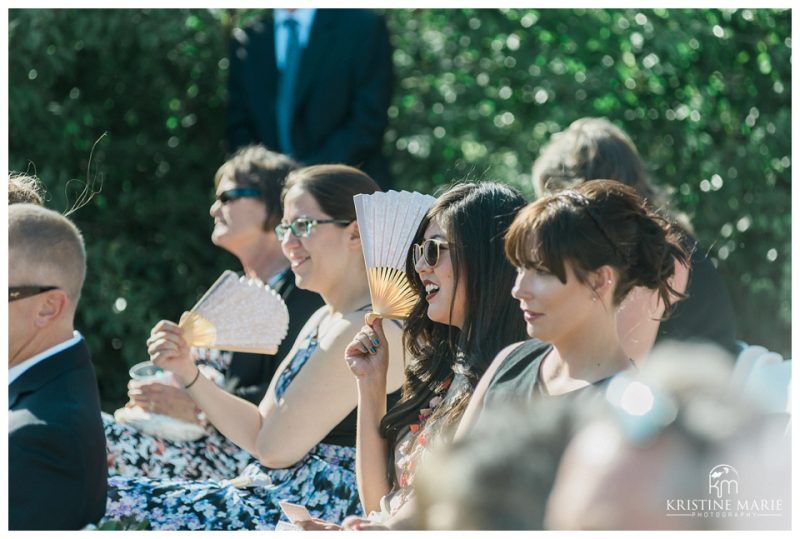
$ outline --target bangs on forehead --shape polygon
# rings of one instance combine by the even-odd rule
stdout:
[[[551,206],[548,202],[549,196],[528,205],[520,212],[510,227],[506,237],[505,250],[507,259],[515,266],[521,268],[541,268],[557,276],[562,282],[566,282],[566,273],[564,267],[564,259],[563,244],[559,240],[560,230],[559,220],[552,218]]]

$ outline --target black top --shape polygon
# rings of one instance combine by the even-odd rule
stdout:
[[[539,379],[539,371],[542,360],[552,348],[551,344],[536,339],[532,339],[524,342],[509,354],[495,373],[485,393],[482,412],[478,418],[478,423],[487,416],[484,412],[488,409],[511,405],[529,406],[540,399],[567,398],[578,398],[593,401],[599,398],[601,394],[595,390],[605,384],[609,377],[582,388],[561,395],[551,396],[545,390]]]
[[[289,352],[300,331],[312,314],[324,304],[322,298],[316,293],[296,287],[295,280],[291,271],[288,267],[273,284],[273,288],[283,299],[287,306],[289,317],[289,324],[287,334],[274,355],[238,352],[233,353],[231,362],[225,375],[225,385],[227,391],[258,405],[263,398],[279,364]]]
[[[85,341],[81,341],[33,366],[9,385],[8,464],[9,475],[8,510],[10,530],[77,530],[98,521],[105,513],[107,486],[106,446],[95,373]]]
[[[329,432],[321,442],[323,443],[353,447],[356,445],[357,407],[352,410],[348,416],[344,419]],[[399,400],[401,396],[401,388],[387,395],[387,410],[394,406]]]
[[[660,324],[655,343],[671,339],[683,341],[709,341],[719,345],[730,352],[735,357],[737,353],[736,339],[736,320],[730,296],[722,278],[705,252],[700,249],[693,238],[688,238],[686,247],[691,251],[689,280],[686,292],[687,298],[676,303],[667,319]]]
[[[356,444],[357,406],[337,425],[330,431],[322,441],[324,443],[354,447]],[[391,409],[399,400],[403,389],[401,388],[387,395],[387,410]],[[399,322],[395,320],[387,320],[399,326]],[[369,308],[372,306],[365,306]]]

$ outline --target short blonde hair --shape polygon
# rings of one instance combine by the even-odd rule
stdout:
[[[65,291],[72,302],[73,306],[77,306],[86,272],[86,256],[83,238],[78,228],[67,218],[56,212],[34,204],[20,203],[9,206],[9,261],[10,265],[19,264],[35,279],[47,279],[47,282],[16,283],[46,286],[57,286]]]
[[[8,204],[29,203],[39,205],[43,205],[43,188],[37,177],[19,173],[9,173],[8,182]]]

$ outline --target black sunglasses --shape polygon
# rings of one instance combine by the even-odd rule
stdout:
[[[428,266],[432,268],[438,264],[440,256],[440,250],[448,250],[448,243],[445,241],[431,238],[424,241],[420,244],[416,244],[412,245],[412,259],[415,266],[417,265],[420,259],[423,259]]]
[[[220,201],[223,204],[242,198],[261,198],[261,193],[259,189],[252,187],[237,187],[221,192],[216,196],[216,200]]]
[[[18,286],[16,287],[9,287],[8,290],[9,296],[8,301],[10,302],[29,297],[60,288],[56,286]]]

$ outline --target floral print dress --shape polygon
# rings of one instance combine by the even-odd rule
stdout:
[[[112,415],[103,412],[102,416],[106,440],[108,471],[110,476],[146,477],[158,479],[221,480],[239,475],[247,465],[258,461],[252,455],[235,444],[210,425],[206,426],[206,435],[197,440],[178,442],[149,435],[130,425],[116,421]],[[227,372],[232,360],[233,352],[199,348],[194,350],[198,362],[214,369],[218,374]],[[220,379],[217,383],[224,386],[224,380]]]
[[[175,479],[156,479],[137,477],[109,477],[107,510],[100,526],[107,521],[133,519],[139,521],[148,520],[151,529],[166,530],[232,530],[245,529],[274,530],[282,514],[277,502],[285,500],[306,506],[312,516],[339,523],[346,515],[361,513],[356,483],[354,447],[320,443],[313,447],[301,461],[288,468],[276,469],[267,468],[256,462],[249,464],[240,476],[229,480],[190,481]],[[279,374],[275,390],[276,399],[280,399],[291,382],[318,346],[317,327],[301,346],[285,370]]]
[[[399,437],[394,449],[395,461],[395,469],[398,485],[380,500],[380,511],[372,511],[367,518],[375,523],[383,523],[400,509],[413,495],[413,488],[416,469],[422,458],[433,448],[440,444],[451,441],[447,433],[452,434],[448,428],[453,425],[453,419],[435,412],[446,410],[466,394],[470,394],[474,389],[468,378],[466,368],[456,362],[453,367],[453,374],[444,380],[435,391],[435,395],[429,402],[428,407],[421,409],[418,415],[418,423],[411,424],[403,435]]]

